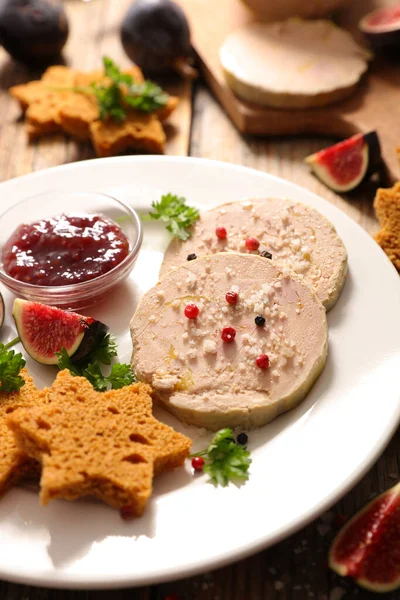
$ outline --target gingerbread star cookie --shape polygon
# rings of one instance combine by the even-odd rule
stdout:
[[[375,212],[381,226],[381,230],[376,234],[375,239],[388,256],[398,271],[400,271],[400,182],[393,187],[388,189],[378,189],[374,203]]]
[[[131,147],[148,152],[157,154],[162,153],[165,144],[166,138],[162,125],[156,116],[152,114],[140,113],[137,111],[130,111],[123,123],[105,122],[98,120],[91,123],[90,130],[92,141],[98,156],[103,157],[113,156],[122,153]]]
[[[21,410],[9,416],[8,423],[22,451],[41,462],[42,468],[40,499],[43,505],[56,498],[71,500],[85,496],[94,496],[116,508],[129,507],[132,514],[138,516],[142,514],[152,490],[153,475],[182,465],[189,452],[191,440],[156,420],[152,414],[151,387],[141,383],[103,393],[96,392],[85,378],[72,376],[68,370],[59,373],[50,391],[50,404],[44,407]]]
[[[81,72],[62,66],[54,66],[47,69],[40,80],[11,87],[9,92],[18,102],[25,113],[26,129],[30,140],[52,133],[63,132],[80,141],[90,140],[93,144],[98,156],[108,156],[123,152],[131,148],[163,154],[166,138],[161,122],[167,119],[178,104],[178,98],[170,96],[165,106],[149,114],[127,108],[127,117],[123,122],[117,123],[110,118],[101,122],[99,108],[95,95],[90,93],[90,85],[94,83],[107,85],[109,81],[103,71]],[[123,72],[132,76],[137,83],[141,83],[145,80],[139,67],[133,66]]]
[[[40,471],[40,466],[38,462],[25,454],[16,443],[14,436],[7,426],[6,421],[9,416],[17,409],[21,408],[36,407],[41,408],[47,401],[48,396],[47,389],[39,391],[35,386],[33,380],[29,375],[27,370],[23,369],[20,374],[25,379],[25,384],[18,392],[6,393],[7,392],[0,393],[0,495],[5,492],[8,488],[17,483],[23,478],[38,475]]]
[[[43,135],[63,131],[58,116],[59,107],[67,100],[72,100],[76,95],[71,90],[75,84],[76,74],[73,70],[63,66],[54,66],[47,69],[41,80],[18,85],[9,89],[10,93],[20,104],[21,108],[25,113],[27,131],[30,141]]]

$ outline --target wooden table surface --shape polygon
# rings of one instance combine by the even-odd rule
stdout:
[[[124,600],[253,600],[331,600],[372,598],[376,596],[336,576],[327,567],[327,550],[342,517],[351,515],[373,496],[393,485],[399,478],[400,434],[396,435],[379,461],[345,498],[306,528],[279,544],[247,559],[222,569],[195,577],[152,587],[105,592],[48,590],[0,582],[0,600],[95,600],[117,598]],[[193,89],[192,120],[190,129],[190,97],[188,85],[179,86],[184,100],[171,128],[168,152],[225,161],[255,168],[293,181],[317,193],[339,207],[369,232],[378,230],[371,205],[377,184],[368,183],[359,188],[357,192],[347,196],[336,196],[309,173],[301,160],[308,154],[330,143],[330,139],[291,138],[281,139],[255,139],[242,137],[235,129],[202,82],[198,80]],[[3,51],[0,56],[0,181],[51,166],[94,157],[89,145],[80,145],[59,135],[28,145],[19,110],[7,93],[7,87],[33,78],[36,74],[12,62]],[[119,45],[118,24],[129,0],[94,0],[89,4],[74,0],[65,2],[72,26],[72,33],[65,54],[68,63],[74,67],[88,70],[98,67],[100,55],[107,54],[123,64],[128,64]],[[397,592],[385,596],[391,600],[400,598]],[[7,552],[0,540],[0,552]],[[296,490],[292,490],[295,503]]]

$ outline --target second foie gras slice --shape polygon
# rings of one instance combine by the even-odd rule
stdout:
[[[131,332],[133,344],[133,367],[139,379],[152,385],[157,399],[171,412],[185,422],[214,430],[224,427],[259,427],[297,405],[305,396],[324,367],[327,351],[327,326],[325,310],[313,291],[295,276],[262,257],[233,253],[221,253],[191,261],[173,270],[143,297],[131,322]],[[233,341],[224,341],[220,335],[228,326],[237,332]],[[190,302],[198,308],[197,318],[188,318],[184,310]],[[228,303],[226,295],[229,291],[237,294],[236,303]]]
[[[283,108],[307,108],[324,106],[337,101],[351,94],[361,77],[367,69],[370,53],[356,43],[349,33],[326,20],[312,20],[290,19],[284,22],[272,23],[253,22],[231,32],[224,41],[220,50],[220,59],[226,80],[234,93],[245,100],[268,106]]]
[[[228,203],[202,213],[192,230],[192,236],[185,242],[173,239],[166,251],[160,274],[161,278],[172,268],[186,262],[190,255],[194,254],[199,257],[220,252],[239,252],[256,255],[266,252],[272,256],[272,260],[281,267],[295,272],[311,286],[327,310],[332,308],[339,296],[344,283],[347,270],[347,254],[343,243],[332,224],[315,209],[300,203],[296,203],[284,198],[258,198],[254,199]],[[225,228],[227,237],[222,239],[217,235],[217,228]]]

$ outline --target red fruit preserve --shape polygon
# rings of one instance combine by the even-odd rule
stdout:
[[[44,219],[33,223],[20,225],[4,245],[2,253],[3,269],[10,276],[17,280],[35,285],[50,286],[69,285],[88,281],[108,272],[123,261],[129,253],[129,242],[122,230],[116,223],[100,215],[79,214],[67,215],[63,214],[48,219]]]

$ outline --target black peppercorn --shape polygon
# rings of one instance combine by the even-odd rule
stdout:
[[[272,259],[272,254],[270,252],[266,251],[262,251],[260,254],[260,256],[261,256],[268,259]]]
[[[248,437],[246,433],[242,432],[240,433],[239,433],[236,439],[237,443],[244,446],[245,445],[246,445],[248,441]]]
[[[255,324],[259,327],[260,327],[264,326],[266,321],[264,317],[262,315],[258,315],[255,319]]]
[[[191,261],[196,259],[197,257],[198,256],[194,253],[192,253],[187,256],[187,261]]]

